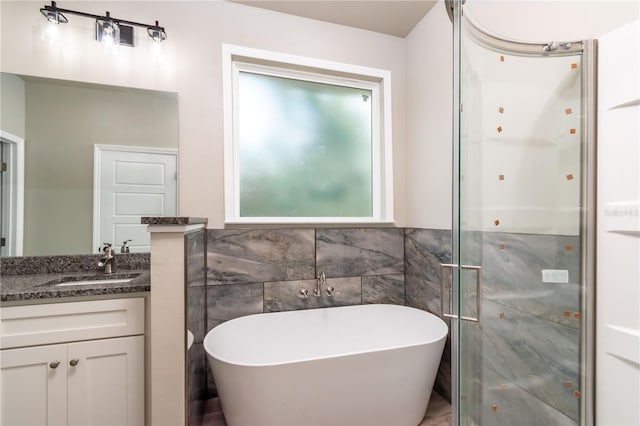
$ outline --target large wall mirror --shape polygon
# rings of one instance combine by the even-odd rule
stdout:
[[[149,252],[149,234],[140,222],[140,216],[176,216],[177,210],[178,106],[176,93],[171,93],[0,73],[1,107],[0,111],[1,151],[4,172],[0,173],[1,187],[0,223],[4,245],[0,249],[1,256],[30,256],[97,253],[102,242],[112,243],[117,254],[127,239],[130,252]]]

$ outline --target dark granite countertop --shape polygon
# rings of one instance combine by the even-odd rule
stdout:
[[[104,295],[148,292],[151,287],[149,269],[144,269],[119,271],[109,275],[97,273],[83,272],[70,272],[18,275],[6,275],[2,276],[1,302],[32,301],[46,299],[58,299],[66,297],[91,296],[99,296]],[[57,284],[68,281],[97,280],[109,279],[115,280],[133,278],[128,282],[120,282],[93,284],[54,286]]]
[[[141,217],[141,224],[152,225],[184,225],[207,224],[208,220],[206,218],[190,217]]]
[[[57,299],[69,297],[92,296],[146,292],[150,291],[150,275],[148,269],[133,269],[131,270],[122,270],[109,275],[96,272],[89,272],[85,271],[11,275],[3,275],[1,279],[2,283],[0,292],[1,296],[1,302],[9,302],[30,301],[48,299]],[[133,278],[127,283],[119,282],[94,284],[55,286],[55,284],[68,281],[96,280],[111,279],[116,279]]]
[[[45,303],[53,301],[62,301],[61,298],[112,295],[145,292],[150,291],[150,258],[149,253],[114,254],[117,267],[113,274],[104,274],[98,266],[102,254],[17,257],[0,258],[0,303]],[[54,286],[66,281],[115,279],[133,278],[128,282],[98,283],[94,284]]]

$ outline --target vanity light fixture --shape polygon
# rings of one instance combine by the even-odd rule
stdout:
[[[155,20],[155,24],[150,25],[111,17],[109,10],[102,16],[68,9],[58,8],[55,1],[51,1],[51,5],[46,5],[40,9],[41,14],[52,24],[59,24],[68,23],[68,20],[63,13],[76,15],[96,20],[96,39],[106,45],[112,44],[116,45],[119,44],[133,46],[133,26],[137,27],[146,28],[147,33],[154,43],[159,44],[166,40],[167,36],[164,27],[159,26],[159,22]]]
[[[158,21],[155,21],[155,26],[153,26],[147,27],[147,32],[150,38],[156,43],[162,43],[165,39],[166,41],[167,36],[163,28],[159,26],[159,25]]]
[[[110,14],[107,10],[106,14],[105,19],[96,18],[96,39],[102,42],[105,47],[109,47],[117,45],[121,43],[120,34],[120,27],[110,16]]]
[[[53,1],[51,6],[46,6],[40,9],[40,11],[45,18],[51,23],[53,24],[68,23],[68,19],[62,14],[60,10],[56,8],[56,3]]]

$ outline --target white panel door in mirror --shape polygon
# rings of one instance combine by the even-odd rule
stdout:
[[[102,152],[95,157],[100,171],[95,183],[98,187],[95,192],[99,206],[99,219],[94,227],[98,226],[99,237],[94,243],[95,247],[104,242],[111,242],[118,251],[124,240],[132,240],[129,244],[131,252],[150,252],[150,238],[145,225],[140,225],[140,217],[145,216],[175,216],[177,212],[177,153],[154,152],[153,148],[145,152],[131,152],[130,148],[126,150],[117,150],[103,145],[98,148]]]

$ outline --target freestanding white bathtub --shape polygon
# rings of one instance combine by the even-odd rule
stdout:
[[[394,305],[361,305],[252,315],[228,321],[212,329],[204,338],[204,346],[218,391],[224,415],[229,426],[304,426],[354,425],[417,426],[424,417],[447,335],[447,326],[439,317],[417,309]]]

